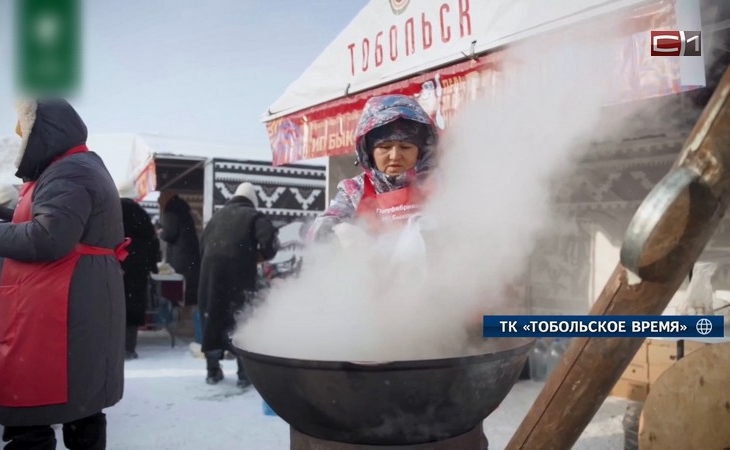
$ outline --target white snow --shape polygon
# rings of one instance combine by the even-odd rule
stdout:
[[[108,450],[196,450],[217,449],[285,450],[289,448],[289,427],[280,418],[263,415],[261,398],[253,389],[241,395],[235,385],[236,362],[228,359],[222,363],[227,378],[218,386],[205,385],[205,361],[192,356],[187,344],[178,339],[176,348],[170,348],[170,340],[165,334],[145,333],[140,335],[138,350],[140,358],[127,363],[124,399],[117,405],[105,411],[108,418]],[[542,384],[529,381],[517,384],[499,408],[484,422],[491,450],[503,449],[541,389]],[[623,448],[622,420],[626,405],[622,400],[608,398],[573,450],[606,450]],[[60,431],[58,427],[59,448],[63,448]]]

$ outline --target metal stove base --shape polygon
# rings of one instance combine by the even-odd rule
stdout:
[[[488,444],[481,425],[468,432],[459,436],[438,442],[410,445],[363,445],[343,443],[322,440],[301,433],[290,427],[290,450],[403,450],[488,450]]]

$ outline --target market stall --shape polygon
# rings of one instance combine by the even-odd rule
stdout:
[[[665,112],[655,117],[634,118],[642,126],[623,130],[620,136],[597,137],[554,200],[571,226],[540,241],[527,268],[524,307],[537,314],[586,313],[615,269],[621,240],[631,217],[652,188],[668,173],[728,64],[730,4],[703,0],[604,0],[548,2],[533,0],[481,2],[464,0],[411,2],[410,1],[370,2],[294,83],[272,104],[264,116],[275,165],[321,157],[328,157],[328,199],[332,197],[337,181],[360,172],[354,165],[354,130],[364,102],[372,96],[395,93],[416,97],[441,129],[446,131],[456,114],[473,101],[489,101],[519,65],[512,50],[529,41],[542,47],[545,69],[555,64],[581,64],[560,52],[571,41],[617,24],[619,34],[606,49],[606,58],[615,61],[612,88],[604,103],[606,119],[644,103],[652,110]],[[652,57],[651,30],[702,30],[702,57]],[[721,260],[726,257],[730,235],[727,220],[723,220],[700,259]],[[629,367],[624,377],[633,377],[634,384],[619,383],[613,394],[629,397],[649,390],[649,370],[634,374]],[[712,285],[717,290],[728,283],[727,269],[719,269]],[[647,348],[659,349],[661,343],[649,342]],[[674,298],[685,298],[681,288]]]
[[[240,156],[246,153],[246,149],[236,145],[221,144],[145,135],[139,135],[134,140],[129,171],[130,176],[124,187],[126,194],[137,198],[154,217],[160,216],[155,202],[149,195],[167,189],[173,190],[190,204],[200,232],[210,218],[232,195],[237,185],[243,182],[250,182],[257,186],[257,193],[262,211],[279,225],[308,218],[323,210],[325,202],[325,167],[309,164],[289,164],[285,166],[273,166],[271,162],[244,159]]]
[[[555,201],[575,226],[563,235],[541,241],[528,271],[526,306],[538,313],[586,311],[612,266],[620,237],[635,208],[672,163],[717,79],[717,65],[722,66],[722,36],[726,36],[727,5],[720,7],[716,2],[693,0],[566,0],[557,5],[535,0],[492,2],[430,0],[419,2],[397,1],[370,2],[264,114],[275,166],[327,156],[327,199],[332,198],[337,182],[360,172],[354,164],[353,135],[362,105],[370,96],[397,93],[415,96],[444,131],[456,114],[473,100],[488,99],[513,72],[516,64],[510,53],[522,43],[539,41],[544,50],[544,64],[579,64],[559,52],[565,44],[609,25],[620,24],[620,37],[613,40],[605,56],[616,60],[613,87],[605,102],[608,117],[640,102],[652,103],[652,109],[674,110],[673,121],[641,121],[651,126],[625,132],[623,137],[596,142]],[[650,30],[704,30],[704,57],[651,57]],[[592,251],[598,244],[600,253]]]

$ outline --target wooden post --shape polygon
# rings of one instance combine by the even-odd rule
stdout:
[[[622,250],[622,258],[591,310],[590,315],[658,315],[662,313],[712,236],[727,207],[730,188],[730,69],[724,75],[689,138],[672,171],[655,188],[640,207],[629,228]],[[574,338],[559,366],[554,371],[505,450],[567,450],[571,449],[613,388],[644,340],[632,338]],[[676,181],[688,173],[697,177],[685,185]],[[628,280],[632,276],[640,278],[635,281]]]

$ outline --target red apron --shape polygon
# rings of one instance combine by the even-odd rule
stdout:
[[[127,257],[126,248],[131,241],[126,239],[115,249],[93,247],[79,243],[69,255],[57,261],[27,263],[5,258],[0,279],[0,405],[7,407],[32,407],[67,403],[68,399],[68,330],[67,315],[71,280],[79,259],[84,255],[115,255],[120,261]],[[23,184],[18,204],[13,217],[14,224],[32,221],[32,196],[36,182],[31,182]],[[84,145],[70,150],[64,156],[88,150]]]
[[[363,195],[357,207],[356,217],[365,219],[376,232],[391,228],[405,225],[409,219],[420,211],[420,207],[423,196],[420,190],[410,187],[400,189],[385,193],[376,193],[374,186],[369,176],[365,176]]]

